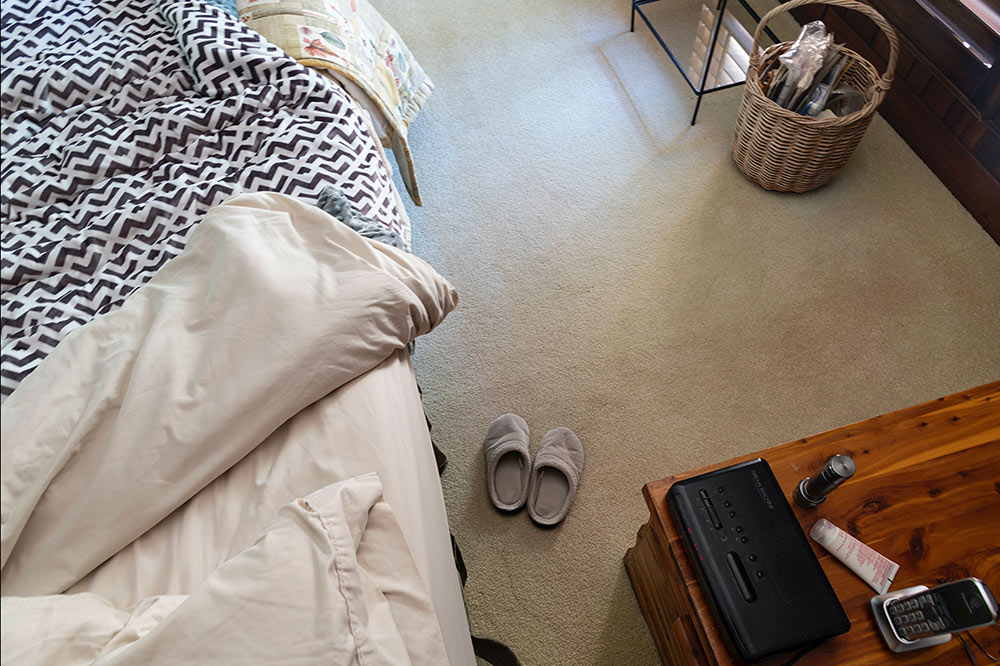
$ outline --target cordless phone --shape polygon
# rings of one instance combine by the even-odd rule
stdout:
[[[992,624],[998,620],[998,605],[990,591],[982,581],[976,578],[968,578],[951,582],[905,596],[887,599],[883,603],[882,609],[888,619],[896,638],[903,642],[912,642],[937,635],[963,631]]]

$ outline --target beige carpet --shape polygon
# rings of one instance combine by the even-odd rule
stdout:
[[[639,489],[646,481],[783,442],[1000,378],[1000,250],[880,117],[836,183],[809,195],[772,195],[743,180],[728,155],[740,90],[708,96],[696,127],[687,126],[695,98],[645,28],[629,35],[627,1],[410,2],[383,0],[377,5],[402,34],[436,83],[436,91],[409,134],[425,207],[410,207],[416,251],[454,281],[462,304],[437,331],[418,341],[415,359],[438,443],[451,457],[443,482],[451,524],[471,571],[467,592],[474,632],[509,642],[527,666],[657,664],[655,648],[631,591],[621,559],[647,514]],[[507,410],[522,414],[533,430],[533,447],[547,429],[561,424],[575,429],[586,446],[586,467],[576,505],[561,528],[545,531],[533,526],[526,513],[502,516],[487,501],[481,445],[490,420]]]

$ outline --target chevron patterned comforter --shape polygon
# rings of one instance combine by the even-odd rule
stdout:
[[[2,108],[0,188],[2,227],[2,394],[4,400],[65,335],[94,317],[114,310],[184,247],[188,236],[207,210],[235,194],[271,190],[314,202],[325,185],[335,185],[347,194],[355,208],[409,239],[408,221],[380,154],[354,101],[324,78],[303,67],[231,17],[200,0],[2,0]]]

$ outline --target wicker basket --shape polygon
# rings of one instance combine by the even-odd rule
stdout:
[[[739,169],[751,181],[769,190],[805,192],[829,183],[835,177],[852,154],[891,84],[898,53],[898,41],[895,31],[877,11],[855,0],[790,0],[767,13],[757,26],[734,138],[733,155]],[[869,16],[888,38],[890,53],[885,73],[880,77],[873,66],[854,51],[844,48],[849,63],[841,80],[865,94],[866,102],[860,110],[839,118],[821,119],[800,115],[782,107],[766,97],[759,83],[759,70],[792,46],[790,42],[776,44],[759,53],[759,41],[768,22],[776,15],[806,4],[824,4],[848,8]]]

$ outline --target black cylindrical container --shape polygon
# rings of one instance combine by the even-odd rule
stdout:
[[[819,473],[814,476],[803,479],[798,485],[794,493],[794,498],[799,505],[808,508],[813,508],[824,501],[827,494],[849,478],[855,473],[855,465],[852,459],[845,455],[837,454],[830,458]]]

